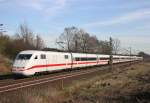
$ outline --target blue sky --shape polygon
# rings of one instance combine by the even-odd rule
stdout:
[[[104,39],[102,40],[109,39],[110,35],[114,38],[117,38],[121,40],[121,44],[123,48],[127,48],[132,47],[136,51],[140,51],[142,50],[150,54],[150,0],[0,0],[0,23],[2,23],[6,26],[3,27],[8,31],[8,34],[13,35],[17,30],[19,24],[25,21],[34,32],[41,34],[45,41],[47,45],[51,47],[55,47],[55,40],[63,31],[65,27],[75,26],[83,29],[92,35],[96,35],[100,39]]]

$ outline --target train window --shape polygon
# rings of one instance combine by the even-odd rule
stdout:
[[[41,59],[46,59],[46,55],[42,54],[41,55]]]
[[[89,58],[83,57],[81,58],[77,57],[76,59],[75,57],[75,61],[94,61],[98,58]]]
[[[87,58],[81,58],[81,61],[87,61]]]
[[[19,54],[16,59],[19,60],[29,60],[31,58],[32,54]]]
[[[64,58],[67,59],[69,58],[68,55],[65,55]]]
[[[95,61],[97,59],[95,58],[87,58],[89,62],[90,61]]]
[[[37,54],[34,59],[38,59],[38,58]]]
[[[118,58],[112,58],[115,60],[120,59]]]
[[[109,58],[104,57],[106,58],[103,57],[99,59],[102,60],[108,60]]]
[[[80,61],[80,58],[76,57],[78,58],[75,58],[75,61]]]

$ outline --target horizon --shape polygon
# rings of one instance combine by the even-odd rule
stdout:
[[[54,0],[56,1],[50,0],[10,0],[12,1],[4,0],[0,0],[1,23],[4,24],[4,28],[9,35],[14,35],[17,30],[18,26],[25,21],[34,32],[40,34],[43,39],[48,47],[52,47],[57,48],[57,46],[55,43],[56,38],[58,38],[61,33],[63,33],[65,27],[69,27],[73,26],[81,28],[87,32],[92,35],[96,35],[100,40],[109,40],[109,37],[116,38],[121,41],[121,47],[126,48],[132,47],[136,51],[143,51],[150,54],[150,50],[149,46],[150,42],[149,40],[150,36],[150,1],[146,1],[126,0],[127,1],[121,0],[120,1],[114,0],[93,0],[95,1],[87,0]]]

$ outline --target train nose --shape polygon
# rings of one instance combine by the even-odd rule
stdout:
[[[25,67],[21,67],[13,66],[12,71],[22,71],[26,68]]]
[[[19,68],[25,67],[28,62],[27,60],[15,60],[14,64],[13,65],[14,67]]]

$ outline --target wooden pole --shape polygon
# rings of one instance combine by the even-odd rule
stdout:
[[[62,78],[61,83],[61,88],[63,91],[64,87],[64,83]]]
[[[110,69],[114,68],[113,67],[113,59],[112,50],[113,48],[112,43],[112,39],[111,36],[109,41],[110,43],[110,52],[109,56],[110,54],[109,61]]]

